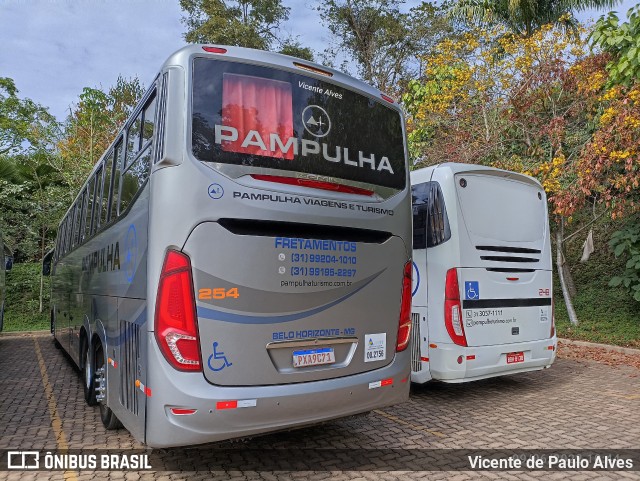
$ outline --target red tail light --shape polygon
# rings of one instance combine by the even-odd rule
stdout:
[[[553,297],[552,299],[551,305],[552,307],[551,323],[550,338],[553,338],[555,334],[555,303]]]
[[[462,312],[461,305],[457,272],[456,267],[448,270],[446,275],[444,315],[446,329],[453,342],[458,345],[466,347],[467,343],[462,320]]]
[[[370,190],[356,187],[311,179],[307,179],[288,177],[257,174],[251,174],[252,178],[263,181],[286,184],[331,191],[350,194],[369,196],[373,196],[374,192]]]
[[[404,269],[402,285],[402,296],[398,330],[396,351],[400,352],[404,350],[408,347],[410,339],[411,327],[412,275],[412,263],[410,261],[405,264]]]
[[[155,324],[155,336],[161,350],[166,359],[175,369],[183,371],[201,371],[200,352],[194,301],[194,293],[190,261],[189,257],[177,251],[169,250],[166,255],[160,278],[156,307]]]

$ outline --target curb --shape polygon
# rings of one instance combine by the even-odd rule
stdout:
[[[574,340],[563,338],[558,338],[559,341],[565,344],[574,345],[584,347],[598,348],[603,349],[608,351],[617,352],[629,355],[636,355],[640,356],[640,349],[630,348],[612,345],[605,344]]]

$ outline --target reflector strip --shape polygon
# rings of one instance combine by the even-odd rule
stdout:
[[[150,388],[144,385],[140,380],[136,380],[135,383],[136,388],[137,388],[144,393],[147,397],[151,397],[152,396],[152,392]]]
[[[520,279],[517,277],[507,277],[506,279],[510,281],[517,281]]]
[[[550,347],[549,345],[547,349],[550,350],[554,350],[555,348],[555,346],[551,345]]]
[[[244,400],[239,400],[221,401],[216,403],[216,409],[221,410],[230,409],[243,408],[256,407],[257,403],[257,399],[246,399]]]
[[[388,378],[381,381],[381,386],[385,386],[394,384],[393,383],[393,379],[392,378]]]
[[[429,362],[429,358],[427,357],[421,357],[420,359],[422,360],[420,361]]]
[[[198,411],[196,409],[178,408],[172,408],[170,409],[173,415],[189,415],[194,414]]]
[[[112,367],[117,369],[118,365],[118,364],[114,359],[110,358],[108,358],[108,362]]]
[[[429,344],[429,347],[432,348],[436,348],[439,347],[435,344]]]
[[[467,355],[466,358],[468,360],[475,360],[476,358],[476,356],[474,355]]]

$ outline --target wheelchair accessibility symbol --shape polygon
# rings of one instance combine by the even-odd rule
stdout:
[[[479,281],[465,281],[465,299],[472,300],[479,299]]]
[[[218,342],[213,342],[213,353],[208,359],[208,365],[211,370],[217,372],[223,370],[224,368],[232,366],[232,363],[228,361],[227,357],[225,356],[224,352],[217,350]],[[215,368],[211,361],[222,361],[222,363],[218,362],[215,363]]]

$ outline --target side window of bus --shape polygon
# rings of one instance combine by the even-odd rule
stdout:
[[[85,213],[85,225],[83,237],[84,241],[88,240],[91,236],[91,223],[93,212],[94,197],[95,179],[92,175],[87,185],[87,199]]]
[[[93,225],[91,235],[93,236],[98,230],[100,226],[100,216],[102,203],[103,181],[103,166],[101,165],[98,169],[95,174],[95,194],[94,198],[93,219]]]
[[[63,257],[65,252],[65,244],[64,240],[65,236],[66,220],[65,218],[62,223],[61,222],[58,235],[59,237],[59,248],[60,252],[59,257]]]
[[[105,158],[104,167],[104,176],[102,200],[101,204],[100,223],[101,226],[106,225],[109,221],[109,199],[111,198],[112,186],[113,155],[113,151],[110,151]]]
[[[72,236],[72,247],[79,245],[79,240],[78,236],[79,232],[80,218],[82,206],[81,202],[82,198],[80,197],[75,203],[73,207],[74,214],[73,219],[74,217]]]
[[[75,215],[76,219],[74,227],[73,236],[74,241],[73,242],[74,246],[79,245],[82,240],[81,231],[83,215],[84,196],[84,192],[81,192],[76,203],[76,210]]]
[[[114,149],[114,156],[113,179],[112,186],[113,184],[112,192],[110,196],[110,210],[109,219],[112,220],[116,218],[118,214],[118,198],[120,186],[121,172],[123,161],[123,140],[120,138]]]
[[[438,246],[450,239],[451,233],[443,195],[439,184],[434,181],[424,183],[412,186],[413,233],[414,249],[421,249]]]
[[[149,176],[152,147],[152,143],[154,127],[155,107],[155,93],[149,99],[129,130],[128,138],[137,135],[136,128],[139,121],[144,127],[144,132],[141,141],[142,145],[140,150],[136,157],[130,160],[129,153],[129,148],[130,142],[128,141],[127,161],[121,183],[119,214],[125,212],[148,177]]]
[[[71,211],[67,216],[66,227],[65,252],[69,252],[71,249],[72,227],[73,215],[73,211]]]

